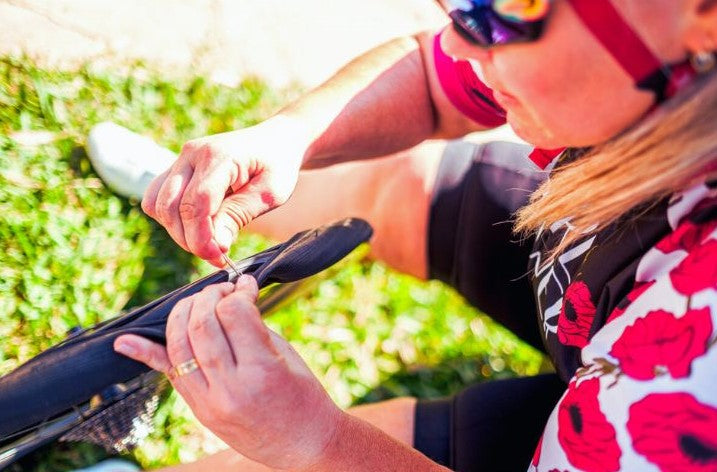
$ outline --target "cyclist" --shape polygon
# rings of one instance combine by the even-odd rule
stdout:
[[[170,318],[167,350],[136,337],[119,338],[116,349],[167,374],[201,420],[247,460],[230,451],[186,467],[229,467],[329,470],[388,470],[453,468],[459,470],[713,470],[717,465],[717,207],[717,76],[714,68],[717,45],[717,3],[713,0],[465,0],[444,2],[453,24],[436,36],[425,34],[393,41],[354,61],[325,84],[259,126],[187,142],[175,164],[151,183],[142,205],[186,249],[217,264],[240,229],[261,214],[284,203],[294,190],[299,170],[393,154],[384,159],[342,165],[305,174],[291,203],[293,217],[306,211],[302,226],[337,213],[364,216],[375,226],[375,254],[405,271],[450,282],[471,301],[536,346],[545,346],[557,374],[480,384],[450,399],[428,402],[403,399],[344,412],[338,410],[289,345],[262,325],[251,302],[257,291],[251,279],[207,290],[175,309]],[[531,147],[497,142],[481,145],[443,141],[507,122]],[[283,235],[296,229],[284,207],[255,222],[258,229]],[[514,229],[507,222],[517,210]]]

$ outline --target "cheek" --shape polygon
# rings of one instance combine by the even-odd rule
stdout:
[[[508,107],[508,121],[522,138],[539,147],[553,148],[565,146],[590,146],[605,141],[628,127],[642,116],[652,104],[652,95],[636,89],[631,80],[603,50],[592,54],[571,54],[567,50],[560,54],[538,64],[535,60],[512,60],[512,64],[533,64],[539,67],[506,68],[500,71],[501,63],[496,61],[496,69],[505,80],[503,84],[509,92],[517,98],[518,103]]]
[[[505,91],[515,96],[517,103],[507,107],[509,122],[523,138],[538,146],[552,148],[564,146],[590,146],[605,141],[631,125],[647,111],[652,103],[652,96],[635,88],[632,78],[627,75],[613,58],[582,24],[570,7],[556,1],[554,14],[544,35],[539,41],[496,51],[487,67],[495,74],[494,81]]]
[[[544,148],[561,147],[563,143],[552,145],[559,139],[556,135],[557,124],[563,120],[558,118],[567,111],[558,109],[560,102],[556,97],[558,90],[552,86],[553,82],[546,75],[534,74],[523,78],[521,73],[512,74],[510,80],[505,83],[506,90],[516,98],[515,102],[504,103],[503,105],[507,112],[507,119],[509,124],[522,139],[536,146]]]

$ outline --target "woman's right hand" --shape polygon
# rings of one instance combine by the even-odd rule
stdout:
[[[222,255],[227,251],[241,228],[260,215],[284,203],[294,190],[307,144],[295,123],[284,117],[271,119],[250,128],[204,137],[187,142],[172,167],[155,178],[146,190],[142,203],[143,210],[165,227],[173,239],[186,250],[220,267],[224,265]]]

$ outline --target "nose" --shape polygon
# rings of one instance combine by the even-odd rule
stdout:
[[[483,48],[469,42],[464,38],[450,25],[445,28],[441,34],[441,47],[446,54],[458,60],[466,60],[471,59],[481,63],[488,62],[492,59],[492,50]]]

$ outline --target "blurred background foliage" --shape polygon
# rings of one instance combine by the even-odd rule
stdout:
[[[258,80],[246,80],[234,89],[196,77],[170,81],[139,64],[121,72],[96,71],[86,66],[75,73],[40,70],[28,58],[0,58],[0,306],[0,374],[5,373],[63,338],[70,327],[89,325],[141,304],[213,270],[210,266],[180,250],[160,227],[144,216],[137,202],[120,198],[107,189],[92,170],[83,148],[88,130],[96,123],[109,119],[153,138],[177,152],[187,139],[252,125],[266,117],[300,91],[271,91]],[[359,250],[301,293],[268,319],[268,324],[292,342],[341,407],[403,395],[434,397],[452,393],[466,384],[517,375],[532,375],[547,367],[543,356],[463,302],[457,294],[439,282],[420,282],[372,262]],[[182,399],[172,393],[165,398],[155,418],[155,432],[129,458],[148,468],[189,461],[222,448],[222,444],[195,421]],[[58,444],[41,450],[15,470],[55,471],[90,464],[106,456],[105,451],[88,445]],[[242,235],[231,251],[236,260],[271,244],[258,236]]]

